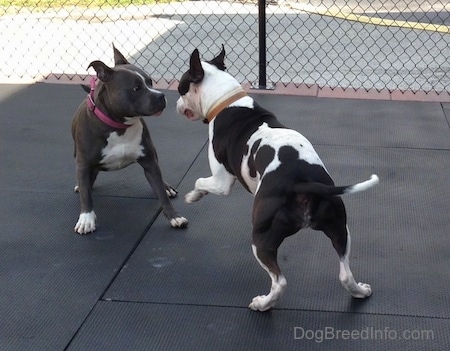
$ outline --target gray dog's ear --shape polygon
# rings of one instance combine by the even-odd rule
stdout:
[[[112,44],[113,48],[114,58],[114,62],[116,66],[119,65],[125,64],[129,64],[129,63],[123,54]]]
[[[96,60],[96,61],[91,62],[88,67],[88,68],[93,67],[97,74],[97,77],[100,81],[105,82],[109,81],[113,73],[113,70],[101,61]]]
[[[222,49],[220,53],[214,58],[210,61],[207,62],[215,66],[219,69],[223,71],[225,71],[226,67],[224,63],[225,53],[224,45],[222,43]]]
[[[189,70],[190,78],[191,82],[196,83],[198,83],[202,81],[204,76],[204,71],[201,64],[200,57],[198,49],[195,49],[191,55],[190,60],[190,66]]]

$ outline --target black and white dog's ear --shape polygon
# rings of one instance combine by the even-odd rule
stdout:
[[[190,59],[189,70],[182,75],[178,88],[178,91],[181,96],[185,95],[189,91],[191,83],[198,84],[203,80],[204,76],[204,71],[201,64],[200,57],[198,49],[196,49],[191,53]]]
[[[110,80],[114,71],[109,67],[101,61],[96,60],[96,61],[91,62],[88,67],[88,68],[93,67],[97,74],[97,78],[102,82],[106,82]]]
[[[220,53],[215,58],[207,62],[215,66],[219,69],[223,71],[227,70],[226,69],[226,67],[224,63],[225,53],[224,45],[222,43],[222,49]]]
[[[190,77],[190,81],[194,83],[198,83],[202,81],[204,76],[204,71],[201,64],[200,57],[198,49],[195,49],[191,55],[190,60],[190,66],[189,71]]]
[[[113,48],[114,58],[114,62],[116,66],[119,65],[125,64],[129,64],[129,63],[123,54],[112,44]]]

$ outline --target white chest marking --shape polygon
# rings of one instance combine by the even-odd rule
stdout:
[[[243,156],[241,166],[241,173],[244,180],[252,193],[255,194],[258,190],[262,178],[267,174],[277,169],[281,163],[278,156],[279,149],[283,146],[290,146],[297,150],[299,154],[299,159],[303,160],[310,164],[320,165],[326,170],[324,165],[310,142],[301,134],[294,130],[282,128],[272,128],[267,125],[267,123],[263,123],[247,142],[248,148],[247,154]],[[275,155],[273,159],[266,168],[263,174],[257,173],[256,177],[251,177],[248,165],[248,161],[251,155],[251,150],[254,144],[257,140],[261,140],[258,149],[265,145],[269,146],[275,150]],[[257,149],[253,156],[254,158],[257,154]]]
[[[117,170],[123,168],[136,161],[140,157],[144,156],[143,147],[141,144],[143,127],[140,121],[138,121],[128,128],[123,135],[118,135],[117,132],[112,132],[107,139],[107,144],[102,151],[102,158],[101,163],[104,168],[108,170]]]

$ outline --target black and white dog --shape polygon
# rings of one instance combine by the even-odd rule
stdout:
[[[162,206],[162,212],[168,219],[172,227],[185,227],[188,223],[187,219],[178,215],[168,198],[176,196],[177,191],[163,181],[157,158],[157,154],[148,129],[141,116],[160,115],[166,106],[166,99],[164,94],[152,88],[151,78],[141,69],[129,63],[126,58],[113,46],[115,67],[109,67],[101,61],[94,61],[89,64],[97,73],[98,82],[93,78],[88,96],[80,105],[75,114],[72,124],[72,131],[75,147],[75,156],[78,185],[74,188],[80,195],[81,211],[74,229],[78,234],[86,234],[92,232],[96,229],[96,215],[93,208],[92,188],[99,172],[122,169],[132,163],[137,162],[143,167],[147,180],[155,192]]]
[[[344,204],[338,195],[359,192],[378,184],[378,177],[373,174],[369,180],[350,186],[336,186],[310,142],[301,134],[282,125],[272,113],[259,106],[230,74],[226,73],[224,62],[225,52],[222,46],[222,52],[211,61],[201,62],[197,48],[191,55],[189,69],[181,78],[178,89],[180,96],[177,102],[177,111],[191,120],[205,120],[209,125],[209,141],[208,156],[212,177],[196,179],[195,188],[185,196],[186,202],[191,203],[197,201],[207,194],[228,195],[236,179],[254,196],[252,249],[257,261],[268,273],[272,281],[270,294],[255,297],[248,307],[254,310],[265,311],[274,306],[282,295],[287,283],[277,263],[277,250],[285,238],[307,227],[324,232],[330,239],[339,256],[340,266],[339,280],[354,298],[366,298],[373,293],[369,284],[356,283],[349,266],[350,240]]]

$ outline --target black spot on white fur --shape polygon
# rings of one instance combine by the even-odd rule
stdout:
[[[275,156],[275,149],[270,146],[266,145],[262,145],[259,149],[255,158],[255,161],[257,170],[260,174],[264,174],[264,172],[268,166],[273,160]]]
[[[261,139],[259,139],[252,145],[248,162],[249,173],[252,178],[255,178],[257,175],[257,173],[255,165],[255,154],[259,147],[261,142]]]
[[[284,146],[279,149],[278,153],[278,157],[281,163],[283,163],[295,161],[299,159],[299,153],[296,149],[291,146]]]

